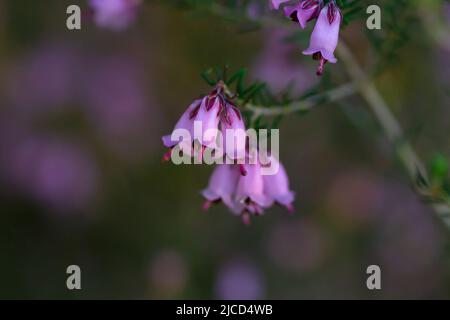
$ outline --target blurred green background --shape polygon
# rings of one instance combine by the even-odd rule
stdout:
[[[283,32],[270,27],[243,33],[234,21],[223,21],[213,16],[176,9],[161,2],[144,4],[139,10],[137,21],[124,31],[116,32],[97,27],[89,17],[83,19],[82,31],[69,31],[66,27],[66,7],[74,1],[7,0],[0,2],[0,197],[0,298],[117,299],[227,299],[232,298],[311,299],[450,298],[449,233],[414,193],[406,176],[363,101],[356,97],[318,108],[306,115],[287,116],[281,124],[281,157],[297,195],[295,215],[290,216],[276,206],[247,227],[220,205],[203,213],[200,190],[206,187],[212,168],[207,166],[178,166],[160,161],[164,151],[160,137],[170,132],[177,119],[194,98],[209,90],[199,75],[204,68],[227,63],[236,68],[248,67],[253,78],[268,81],[274,89],[293,81],[300,92],[316,84],[313,61],[301,54],[301,47],[283,43]],[[447,53],[415,30],[410,30],[415,36],[397,51],[399,58],[379,76],[377,84],[398,117],[418,151],[428,161],[437,151],[449,158],[449,84],[450,60]],[[375,59],[367,40],[363,21],[351,24],[343,32],[358,58],[370,65]],[[382,272],[382,291],[369,291],[366,287],[366,267],[373,264],[380,265]],[[82,290],[69,291],[66,287],[66,267],[73,264],[80,265],[82,272]],[[343,77],[342,65],[329,65],[327,71],[333,77]],[[84,1],[78,1],[83,11],[88,7]]]

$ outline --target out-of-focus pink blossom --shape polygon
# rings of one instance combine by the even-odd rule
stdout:
[[[135,20],[137,14],[138,8],[142,2],[142,0],[89,0],[89,4],[94,12],[94,18],[95,22],[98,26],[107,28],[115,30],[122,30],[126,28],[129,24]]]
[[[98,185],[98,170],[93,160],[85,150],[75,144],[58,140],[32,137],[24,138],[17,140],[15,146],[10,146],[1,164],[9,169],[4,174],[14,187],[53,210],[60,212],[68,212],[86,209],[94,199]]]
[[[333,55],[338,43],[340,25],[342,17],[341,13],[334,0],[322,9],[311,36],[309,48],[303,51],[303,54],[308,55],[313,55],[314,59],[319,61],[319,66],[317,70],[317,75],[322,75],[324,71],[324,66],[326,62],[337,63],[337,58]]]
[[[11,67],[11,71],[8,75],[8,85],[6,88],[6,95],[10,102],[14,107],[12,111],[24,118],[37,117],[50,112],[59,112],[68,106],[73,101],[77,91],[77,83],[80,78],[80,73],[82,62],[79,56],[80,52],[75,48],[61,44],[47,44],[39,46],[28,55],[18,59],[16,66]]]
[[[297,47],[285,41],[288,34],[284,29],[274,28],[266,30],[264,45],[263,49],[255,61],[251,69],[252,75],[255,79],[263,79],[274,93],[278,93],[289,88],[292,95],[300,95],[306,90],[315,85],[317,79],[307,70],[306,66],[299,63]]]
[[[159,143],[154,133],[161,131],[160,121],[161,116],[150,90],[146,89],[145,81],[150,81],[140,71],[140,67],[128,56],[113,55],[105,57],[91,56],[86,63],[90,66],[85,72],[85,80],[79,84],[86,118],[98,133],[104,143],[123,159],[136,159],[152,151],[151,147]],[[152,127],[147,125],[151,119]]]

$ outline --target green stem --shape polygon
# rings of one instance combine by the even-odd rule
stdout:
[[[251,111],[256,117],[261,115],[264,116],[274,116],[291,114],[292,113],[308,111],[313,108],[319,105],[326,103],[335,102],[342,99],[352,95],[357,91],[357,86],[353,83],[349,83],[323,93],[312,96],[303,100],[295,101],[291,102],[290,104],[279,106],[264,107],[248,103],[244,105],[244,109]]]

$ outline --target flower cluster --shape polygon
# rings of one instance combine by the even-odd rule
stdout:
[[[235,140],[227,143],[233,147],[226,149],[226,156],[235,160],[242,160],[245,156],[245,127],[244,120],[240,111],[235,104],[231,96],[226,93],[225,85],[221,80],[210,94],[200,99],[195,100],[187,109],[176,124],[172,133],[163,137],[163,142],[166,147],[170,148],[169,152],[165,155],[164,159],[169,160],[171,152],[174,147],[178,146],[182,152],[190,156],[197,154],[201,157],[206,148],[216,150],[220,146],[227,146],[226,136],[222,136],[222,132],[230,132]],[[188,139],[177,135],[176,132],[182,132],[183,129],[187,134]],[[195,131],[195,123],[199,124],[200,132]],[[196,152],[196,144],[201,145],[200,152]]]
[[[221,80],[208,95],[194,101],[187,109],[176,124],[172,133],[162,137],[163,143],[170,150],[162,157],[167,162],[171,157],[176,148],[190,157],[202,156],[206,149],[214,150],[221,145],[227,145],[226,152],[218,156],[229,158],[232,161],[217,165],[210,179],[208,187],[201,193],[206,199],[203,207],[206,211],[212,204],[222,202],[235,214],[241,216],[244,223],[248,224],[251,215],[258,216],[262,214],[265,208],[269,208],[275,203],[285,206],[289,212],[293,211],[294,192],[290,191],[288,177],[284,168],[273,155],[269,155],[264,163],[259,159],[251,161],[252,155],[246,135],[244,119],[235,101],[235,97],[229,92],[225,84]],[[188,139],[182,138],[176,133],[180,130],[190,133]],[[265,167],[277,167],[275,171],[268,174],[262,172]],[[200,134],[194,132],[196,122],[201,124]],[[221,142],[221,133],[225,129],[227,133]],[[238,131],[242,131],[244,135],[235,134]],[[226,142],[231,136],[234,141]],[[195,147],[200,144],[200,148]]]
[[[314,29],[311,35],[309,47],[302,52],[306,55],[312,55],[314,60],[320,61],[317,71],[317,75],[322,75],[324,71],[324,67],[327,62],[333,63],[337,62],[334,52],[338,43],[340,26],[342,18],[342,14],[335,1],[331,0],[324,6],[323,0],[302,0],[292,6],[288,6],[284,7],[284,11],[285,15],[295,22],[299,23],[300,27],[304,29],[309,21],[317,19]],[[271,0],[272,4],[275,9],[279,9],[280,5],[290,0]]]
[[[289,190],[289,181],[285,170],[281,164],[277,173],[273,175],[261,175],[261,164],[257,163],[252,165],[245,165],[246,175],[242,175],[236,165],[218,165],[215,169],[210,179],[208,187],[202,191],[202,195],[207,199],[203,206],[207,210],[212,204],[222,202],[235,214],[241,216],[244,223],[249,224],[250,215],[258,216],[262,214],[264,209],[269,207],[276,203],[286,207],[289,212],[293,212],[294,193]],[[275,158],[271,157],[270,161],[277,161]]]

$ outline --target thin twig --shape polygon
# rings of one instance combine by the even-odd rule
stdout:
[[[325,103],[334,102],[342,99],[352,95],[357,91],[357,85],[353,83],[349,83],[323,93],[312,96],[303,100],[291,102],[290,104],[279,106],[264,107],[255,105],[251,103],[248,103],[243,107],[247,110],[252,111],[254,115],[272,116],[285,115],[297,112],[307,111],[318,105]]]

